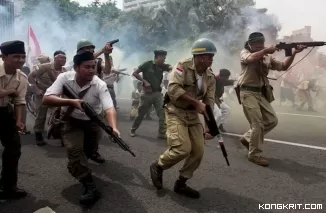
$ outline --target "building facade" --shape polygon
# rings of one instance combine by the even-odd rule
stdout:
[[[140,7],[151,8],[157,8],[164,5],[165,0],[124,0],[123,3],[123,10],[125,11],[129,11],[140,8]]]
[[[12,39],[14,36],[14,26],[15,14],[14,5],[13,1],[5,0],[0,0],[0,39],[1,43],[3,41]]]

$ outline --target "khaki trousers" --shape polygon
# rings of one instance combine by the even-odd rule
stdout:
[[[256,156],[261,156],[263,151],[262,147],[264,140],[264,135],[271,131],[278,124],[278,120],[275,112],[271,105],[261,93],[257,92],[245,91],[240,91],[240,97],[242,104],[244,113],[250,125],[250,130],[244,134],[244,138],[249,142],[249,152],[248,157],[250,158]]]

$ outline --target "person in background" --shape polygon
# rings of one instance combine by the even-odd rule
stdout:
[[[223,124],[225,124],[227,118],[229,117],[231,108],[223,101],[222,97],[224,93],[224,87],[226,86],[230,86],[234,84],[235,80],[229,80],[231,73],[229,70],[225,69],[221,69],[217,75],[216,76],[216,81],[215,100],[214,111],[215,111],[215,118],[220,131],[223,132],[227,132],[224,128]],[[216,112],[219,111],[218,114]]]

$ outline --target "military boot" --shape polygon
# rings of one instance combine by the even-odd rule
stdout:
[[[27,192],[23,190],[16,187],[7,188],[3,187],[0,187],[0,200],[17,200],[23,198],[27,196]]]
[[[92,155],[88,158],[95,162],[99,164],[101,164],[105,163],[105,159],[98,153],[100,152],[94,152],[96,153],[92,153]]]
[[[84,189],[84,191],[81,196],[79,202],[80,200],[80,204],[83,205],[87,206],[95,204],[99,199],[101,196],[100,192],[97,191],[96,186],[93,180],[91,175],[88,175],[88,176],[80,180],[80,181],[83,185]]]
[[[46,144],[46,142],[44,141],[42,132],[35,132],[35,137],[36,143],[38,146],[42,146]]]
[[[269,164],[268,160],[263,157],[259,156],[255,156],[253,157],[249,157],[248,159],[249,161],[261,166],[265,167],[269,166]]]
[[[179,194],[183,195],[190,198],[194,198],[196,199],[200,198],[200,193],[197,191],[193,189],[186,185],[186,182],[188,179],[181,176],[180,176],[178,180],[175,183],[174,187],[174,191]]]
[[[163,185],[163,168],[161,166],[160,167],[156,161],[155,163],[153,163],[150,167],[150,172],[153,185],[159,190],[162,189]]]

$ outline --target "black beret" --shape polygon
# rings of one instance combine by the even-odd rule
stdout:
[[[61,55],[66,55],[66,53],[60,50],[54,52],[54,58],[56,55],[63,54]]]
[[[5,55],[14,54],[26,54],[25,49],[24,43],[23,41],[15,40],[13,41],[8,41],[1,44],[0,47],[1,53]]]
[[[250,34],[248,40],[249,43],[254,42],[265,42],[265,38],[263,34],[260,32],[254,32]]]
[[[91,60],[94,60],[95,59],[93,53],[92,53],[88,51],[84,52],[83,52],[75,55],[73,59],[73,61],[75,65],[79,65],[83,62]]]
[[[167,51],[161,50],[155,50],[154,53],[155,56],[166,56],[167,55]]]

